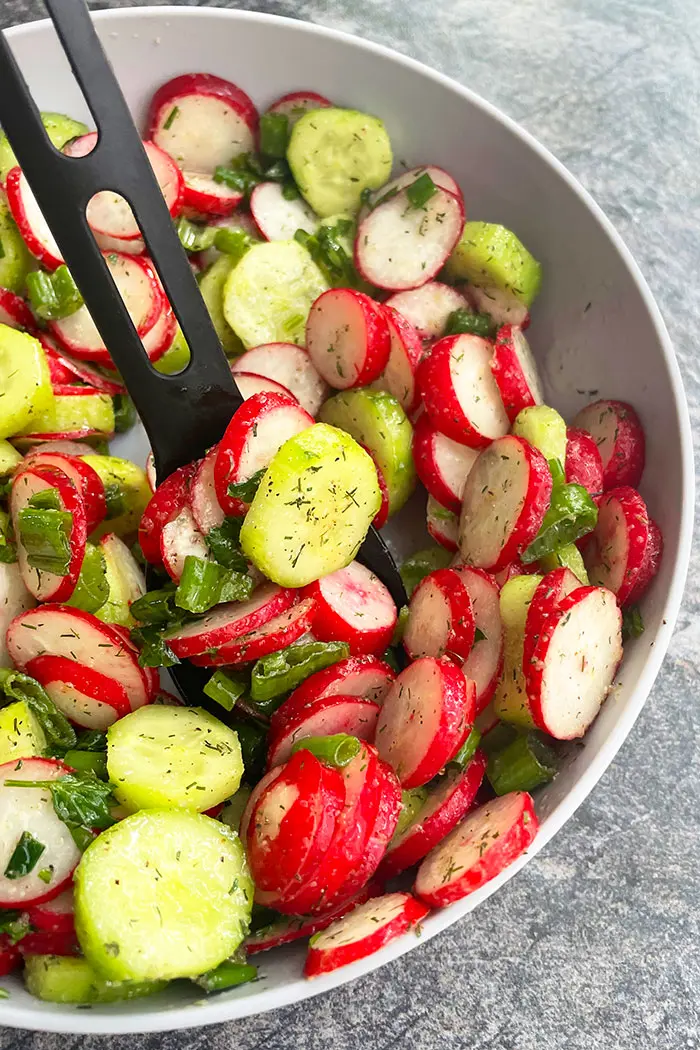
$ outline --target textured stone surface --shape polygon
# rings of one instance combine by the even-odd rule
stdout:
[[[356,1050],[438,1050],[610,1050],[682,1049],[700,1046],[699,853],[700,755],[695,738],[700,728],[695,698],[698,685],[700,575],[696,550],[688,591],[673,645],[649,702],[611,769],[561,833],[521,874],[467,920],[377,974],[301,1006],[225,1026],[170,1035],[101,1040],[5,1031],[0,1037],[0,1050],[65,1050],[68,1046],[183,1050],[198,1047],[281,1050]],[[693,0],[416,0],[258,0],[260,10],[307,19],[353,32],[410,54],[465,83],[520,121],[566,163],[612,218],[638,260],[666,317],[686,381],[696,435],[700,435],[700,366],[696,344],[700,313],[696,282],[700,255],[700,196],[697,173],[700,124],[700,4]],[[0,22],[7,25],[42,16],[36,0],[4,0]]]

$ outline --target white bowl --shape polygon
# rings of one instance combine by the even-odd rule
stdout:
[[[254,13],[200,8],[157,7],[99,12],[94,20],[135,116],[140,118],[155,87],[173,75],[198,69],[227,77],[241,85],[261,108],[286,91],[309,87],[339,103],[378,114],[387,124],[397,158],[411,165],[432,161],[450,171],[462,183],[469,215],[511,226],[544,265],[544,290],[533,311],[532,342],[545,376],[549,399],[568,417],[596,395],[630,400],[641,414],[647,437],[647,461],[642,491],[664,534],[665,550],[661,571],[644,603],[645,635],[627,646],[619,684],[586,738],[554,782],[536,795],[542,829],[528,854],[478,892],[425,920],[423,941],[458,921],[512,876],[551,838],[589,793],[627,736],[652,686],[669,642],[681,599],[691,544],[693,481],[690,425],[678,368],[661,316],[634,261],[606,217],[562,166],[532,138],[487,103],[453,81],[385,48],[316,26]],[[168,1030],[225,1021],[293,1003],[363,975],[420,944],[410,933],[368,959],[307,983],[301,976],[304,946],[294,946],[257,957],[264,980],[205,1000],[183,982],[159,997],[83,1011],[37,1001],[25,992],[19,980],[1,982],[12,990],[9,1000],[0,1001],[0,1024],[68,1033],[124,1033]],[[11,29],[11,42],[40,107],[91,120],[48,21]],[[144,444],[131,436],[121,444],[122,451],[144,460]]]

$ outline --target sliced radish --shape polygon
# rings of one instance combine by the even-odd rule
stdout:
[[[479,457],[468,477],[464,492],[459,541],[461,556],[466,564],[497,572],[515,559],[532,541],[537,534],[549,505],[552,488],[551,472],[542,453],[527,442],[512,434],[494,441]]]
[[[466,815],[470,809],[483,780],[487,765],[485,753],[477,751],[465,770],[449,770],[431,789],[427,799],[416,818],[402,834],[392,842],[379,868],[379,878],[387,880],[419,862],[447,836]]]
[[[643,565],[638,575],[635,583],[627,599],[627,604],[636,604],[643,596],[654,577],[658,572],[663,552],[663,537],[658,525],[653,519],[649,519],[649,540]]]
[[[378,204],[359,223],[355,243],[355,265],[364,278],[377,287],[393,291],[397,291],[419,287],[431,280],[443,266],[458,241],[464,226],[464,211],[462,199],[439,187],[423,206],[414,208],[405,189]]]
[[[402,642],[410,658],[451,656],[461,661],[466,659],[473,645],[475,633],[474,617],[469,593],[457,572],[451,569],[440,569],[426,575],[415,589],[410,599],[409,613]]]
[[[388,486],[383,473],[376,461],[370,449],[364,443],[359,442],[361,446],[373,460],[377,475],[377,480],[380,492],[381,501],[380,508],[374,518],[372,524],[376,529],[380,529],[384,527],[389,517],[390,507],[390,498]]]
[[[411,415],[419,408],[420,398],[416,381],[416,372],[423,353],[423,346],[418,332],[398,311],[385,304],[384,313],[388,323],[390,339],[390,351],[386,366],[378,379],[372,385],[377,389],[385,390],[397,399],[407,414]]]
[[[18,947],[23,957],[34,955],[67,956],[80,956],[80,947],[75,932],[63,933],[54,933],[43,931],[37,931],[25,935],[19,943]]]
[[[285,613],[293,606],[296,596],[296,591],[281,588],[274,584],[266,582],[259,587],[248,600],[219,606],[199,620],[190,623],[169,633],[167,637],[168,644],[179,658],[194,657],[234,642]]]
[[[621,615],[614,594],[605,588],[593,587],[579,587],[562,600],[557,611],[547,618],[543,624],[529,663],[524,666],[528,702],[536,726],[557,739],[567,740],[582,737],[595,718],[610,690],[622,656]]]
[[[459,517],[454,512],[443,506],[430,494],[427,501],[426,520],[426,528],[432,539],[449,551],[454,552],[458,551],[459,525]]]
[[[91,614],[78,609],[60,605],[44,605],[19,615],[12,621],[7,633],[7,645],[10,656],[17,668],[24,671],[31,660],[45,654],[65,657],[120,683],[126,691],[133,709],[148,703],[156,692],[157,676],[152,669],[140,668],[138,664],[138,651],[129,638],[128,632],[113,625],[104,623]]]
[[[363,697],[381,705],[395,676],[390,666],[375,656],[363,655],[353,656],[315,673],[293,691],[287,699],[271,716],[271,731],[275,733],[295,718],[311,702],[321,698],[340,695]]]
[[[23,961],[21,952],[18,945],[13,945],[7,935],[2,935],[0,938],[0,977],[6,976],[10,974],[21,967]]]
[[[476,711],[478,716],[488,705],[494,694],[502,673],[503,657],[503,629],[500,612],[499,587],[494,577],[481,569],[465,566],[455,566],[454,570],[468,591],[471,601],[475,627],[475,640],[468,656],[462,666],[465,676],[475,682],[476,691]]]
[[[536,364],[528,343],[519,327],[511,324],[502,326],[497,333],[491,364],[491,368],[509,419],[512,423],[522,409],[543,403],[544,395]]]
[[[645,435],[637,413],[631,405],[625,402],[612,400],[599,400],[587,406],[574,419],[573,426],[589,433],[594,439],[601,457],[605,490],[621,486],[637,486],[641,478],[645,462]]]
[[[414,662],[396,678],[383,704],[377,727],[376,743],[381,757],[393,767],[403,788],[422,786],[438,774],[460,748],[472,726],[475,712],[475,683],[465,679],[463,672],[448,659],[422,658]]]
[[[260,240],[259,231],[249,214],[241,212],[210,218],[207,224],[213,227],[230,229],[247,233],[255,242]],[[196,263],[201,270],[205,269],[222,256],[221,252],[213,246],[196,255]],[[195,260],[195,256],[190,256],[190,263]]]
[[[309,949],[304,970],[305,977],[310,978],[334,971],[340,967],[367,957],[419,924],[428,913],[429,908],[408,893],[393,893],[370,900],[316,935]]]
[[[161,533],[161,556],[162,562],[169,576],[176,582],[180,582],[187,556],[193,556],[203,560],[210,560],[210,552],[204,537],[198,527],[190,508],[186,505],[175,518],[165,524]]]
[[[189,504],[197,527],[204,536],[213,528],[220,526],[225,519],[225,515],[217,499],[214,478],[214,470],[218,446],[214,446],[200,462],[191,481],[189,491]]]
[[[154,270],[146,260],[116,252],[103,253],[106,265],[139,335],[143,339],[160,317],[163,307],[163,297]],[[106,346],[88,310],[84,304],[78,311],[59,320],[50,322],[50,330],[65,350],[78,358],[90,360],[110,366],[112,362]]]
[[[239,827],[239,836],[242,842],[246,842],[248,837],[249,830],[256,806],[258,801],[266,790],[283,772],[283,767],[279,766],[266,773],[253,788],[241,817]]]
[[[11,622],[16,616],[29,609],[34,607],[36,600],[26,587],[23,581],[19,565],[15,563],[0,563],[0,667],[10,666],[6,644],[6,633]]]
[[[322,698],[309,702],[295,719],[288,720],[280,732],[272,736],[268,753],[268,766],[272,767],[282,764],[289,759],[294,744],[308,737],[333,735],[341,733],[355,736],[364,740],[373,740],[380,709],[378,704],[364,698],[338,695]]]
[[[295,91],[284,95],[275,102],[268,108],[267,112],[285,114],[288,118],[291,128],[301,116],[309,110],[331,107],[333,105],[327,98],[313,91]]]
[[[443,336],[450,314],[459,309],[469,309],[469,304],[465,298],[457,289],[438,281],[431,281],[419,288],[397,293],[387,300],[386,306],[394,309],[406,319],[416,330],[422,340],[431,341],[439,339]]]
[[[389,591],[376,575],[356,560],[346,567],[322,578],[306,587],[304,594],[314,598],[316,607],[313,629],[316,637],[322,641],[340,640],[348,642],[352,654],[384,652],[390,642],[397,620],[397,609]]]
[[[313,425],[314,420],[299,404],[295,399],[280,394],[262,393],[249,398],[234,414],[219,444],[214,469],[214,478],[216,493],[219,503],[226,514],[241,515],[247,511],[247,504],[229,494],[229,485],[245,481],[262,469],[267,467],[277,451],[288,439]]]
[[[24,300],[13,292],[4,288],[0,288],[0,323],[16,329],[34,330],[36,322],[33,315]]]
[[[531,663],[536,646],[548,618],[552,613],[556,613],[564,599],[575,590],[581,587],[581,583],[572,571],[566,567],[559,567],[545,575],[538,585],[530,602],[525,623],[523,654],[523,670]]]
[[[112,396],[125,393],[127,389],[122,382],[109,376],[100,370],[99,366],[95,366],[83,361],[75,360],[58,348],[57,343],[42,332],[38,337],[45,351],[49,365],[52,383],[60,385],[73,383],[77,380],[87,384],[94,389]]]
[[[26,672],[43,686],[57,707],[74,723],[85,728],[104,731],[118,719],[130,713],[133,708],[125,688],[120,682],[101,673],[65,657],[45,654],[32,659],[26,666]]]
[[[349,900],[321,915],[296,916],[280,918],[249,935],[244,942],[245,952],[249,955],[268,950],[301,939],[307,938],[326,928],[333,922],[345,915],[377,893],[378,888],[370,884]]]
[[[459,900],[478,889],[510,865],[524,852],[534,839],[538,829],[538,822],[530,795],[525,792],[513,792],[489,802],[474,811],[431,851],[423,861],[418,871],[414,888],[417,895],[427,904],[434,907],[442,907]]]
[[[153,452],[149,451],[146,461],[145,467],[145,471],[148,483],[152,493],[155,493],[157,486],[157,476],[155,464],[155,460]]]
[[[257,375],[249,372],[239,372],[232,366],[231,370],[240,393],[244,400],[260,393],[271,393],[282,394],[294,399],[292,392],[280,383],[261,375]]]
[[[179,468],[158,486],[143,513],[139,527],[138,538],[145,559],[151,564],[160,565],[162,557],[161,548],[161,536],[164,526],[175,517],[188,504],[190,483],[197,469],[197,463],[192,463]]]
[[[60,471],[70,479],[82,499],[86,520],[86,528],[88,534],[102,522],[106,516],[107,510],[104,485],[98,473],[80,457],[39,450],[31,459],[32,468],[46,467]]]
[[[237,208],[244,198],[244,194],[238,190],[216,181],[213,175],[192,171],[183,172],[185,213],[190,214],[208,216],[228,216]]]
[[[70,768],[56,759],[28,758],[5,763],[0,768],[0,825],[2,832],[0,839],[0,872],[4,873],[21,836],[27,832],[45,847],[33,869],[26,875],[14,879],[0,873],[0,907],[13,908],[37,904],[58,896],[70,882],[81,855],[66,824],[56,815],[49,788],[8,787],[6,781],[53,781],[70,772]],[[39,874],[45,871],[50,872],[50,882],[45,882]]]
[[[18,539],[17,552],[21,575],[25,586],[38,601],[64,601],[72,595],[76,585],[85,553],[87,534],[85,507],[78,491],[70,478],[62,471],[32,464],[14,477],[10,499],[10,509],[15,535]],[[27,508],[32,497],[50,488],[57,491],[61,509],[71,515],[68,541],[70,552],[67,573],[62,576],[34,568],[30,565],[28,555],[22,544],[19,523],[20,513]]]
[[[600,496],[604,489],[604,476],[601,455],[593,438],[586,431],[574,428],[567,428],[567,437],[565,467],[566,483],[575,483],[583,486],[594,497]]]
[[[217,652],[192,657],[192,662],[198,666],[216,666],[237,665],[256,660],[265,655],[281,650],[299,639],[310,630],[314,614],[314,603],[312,599],[304,599],[289,610],[237,639],[219,648]]]
[[[526,566],[520,559],[516,557],[512,562],[508,563],[505,568],[494,573],[493,576],[499,588],[502,588],[506,582],[516,576],[537,574],[537,563],[530,563]]]
[[[15,167],[8,174],[5,185],[5,191],[9,207],[21,235],[31,253],[49,270],[53,270],[64,263],[60,249],[42,213],[26,178],[19,167]]]
[[[30,923],[35,929],[43,932],[65,934],[74,932],[74,899],[72,887],[52,899],[27,908],[26,914]]]
[[[281,343],[260,345],[247,351],[231,364],[235,379],[240,372],[249,372],[275,381],[288,389],[310,415],[315,417],[329,393],[328,387],[317,371],[307,351],[295,344]]]
[[[491,370],[492,345],[488,340],[472,335],[458,335],[444,338],[437,342],[418,368],[418,384],[426,410],[438,430],[458,442],[480,449],[508,432],[509,421]]]
[[[419,418],[414,427],[413,442],[413,456],[418,477],[431,495],[443,506],[457,514],[460,510],[467,477],[479,455],[478,450],[457,442],[447,437],[436,428],[428,415],[424,413]]]
[[[290,887],[297,888],[321,861],[333,838],[337,821],[345,801],[344,780],[337,769],[326,766],[310,752],[302,750],[289,758],[281,772],[260,795],[252,811],[246,833],[246,855],[257,890],[282,896]]]
[[[263,182],[256,186],[250,198],[250,207],[253,218],[263,237],[268,241],[285,240],[293,240],[297,230],[301,229],[310,234],[316,233],[320,220],[301,197],[290,199],[285,198],[283,186],[277,182]]]
[[[152,327],[142,338],[142,344],[150,360],[154,362],[160,359],[171,346],[177,330],[177,320],[173,311],[162,290],[162,306],[160,314]]]
[[[436,186],[461,199],[462,193],[457,181],[443,169],[432,165],[427,165],[408,170],[370,195],[369,201],[360,214],[361,219],[371,210],[386,200],[391,199],[417,181],[422,176],[427,174]]]
[[[530,315],[528,309],[515,294],[508,290],[497,288],[493,286],[485,287],[479,287],[475,285],[467,285],[464,290],[475,312],[488,314],[496,325],[515,325],[525,330],[530,325]]]
[[[53,452],[71,456],[83,456],[94,453],[90,445],[73,441],[65,440],[50,440],[48,441],[39,441],[28,450],[24,456],[24,462],[27,467],[36,456],[44,453]]]
[[[628,604],[638,582],[645,573],[651,536],[650,523],[646,506],[638,491],[628,486],[621,486],[605,494],[599,504],[597,524],[585,547],[584,558],[591,582],[607,588],[616,595],[620,605]]]
[[[326,899],[327,906],[334,906],[338,901],[352,896],[374,876],[381,861],[396,830],[401,810],[402,792],[400,782],[390,765],[380,760],[378,766],[381,796],[376,818],[364,849],[362,859],[355,869],[348,875],[339,891]]]
[[[341,389],[367,385],[379,377],[386,366],[391,348],[390,334],[386,317],[379,304],[363,293],[349,289],[338,288],[322,293],[311,306],[306,327],[306,343],[311,360],[321,377],[334,388]]]

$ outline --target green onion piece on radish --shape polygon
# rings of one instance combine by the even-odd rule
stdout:
[[[245,676],[228,674],[218,669],[212,676],[203,688],[204,694],[212,699],[227,711],[231,711],[238,700],[247,692],[249,684]]]
[[[488,755],[503,750],[517,738],[518,732],[514,726],[504,722],[498,722],[490,731],[483,736],[480,745],[481,750]]]
[[[400,568],[400,574],[409,598],[422,579],[435,570],[448,567],[452,561],[453,555],[442,547],[437,546],[418,551],[403,562]]]
[[[0,562],[5,563],[13,563],[17,561],[16,549],[11,537],[11,524],[9,514],[5,511],[0,509]]]
[[[539,533],[522,554],[520,559],[527,565],[574,542],[592,531],[595,527],[598,515],[597,507],[587,490],[582,486],[575,484],[558,485],[553,489],[550,506],[545,515]]]
[[[338,641],[324,642],[313,641],[293,644],[277,652],[262,657],[254,664],[251,676],[250,695],[253,703],[266,713],[280,704],[269,704],[295,688],[312,674],[349,657],[351,649],[347,643]]]
[[[196,978],[195,983],[201,987],[205,992],[210,993],[221,991],[247,983],[255,979],[257,975],[257,967],[250,964],[226,960],[213,970]]]
[[[37,840],[31,833],[25,831],[21,835],[7,863],[4,873],[4,877],[13,880],[26,876],[34,869],[39,859],[46,849],[45,845]]]
[[[175,607],[175,587],[171,586],[149,591],[131,604],[130,609],[133,616],[140,624],[151,625],[162,625],[171,623],[177,616],[177,611]]]
[[[481,741],[481,735],[479,731],[476,727],[472,727],[468,737],[455,756],[448,765],[461,769],[465,769],[473,757]]]
[[[66,265],[61,265],[51,274],[38,270],[28,273],[26,280],[28,294],[33,309],[37,316],[45,320],[58,320],[74,313],[83,305],[83,298]]]
[[[212,561],[206,561],[193,555],[188,555],[185,560],[183,571],[175,596],[175,604],[180,608],[192,613],[203,613],[215,605],[223,602],[248,600],[252,591],[253,581],[247,574],[228,569]]]
[[[349,764],[359,753],[361,746],[360,740],[356,737],[345,734],[336,734],[328,736],[309,737],[295,742],[292,747],[292,753],[302,750],[307,750],[311,752],[321,761],[328,765],[341,768]]]
[[[69,539],[72,526],[72,514],[61,510],[43,509],[27,506],[18,514],[18,527],[19,539],[26,553],[29,565],[37,570],[52,573],[58,576],[65,576],[68,572],[71,556],[70,543]]]
[[[496,327],[488,314],[475,313],[465,308],[458,308],[449,315],[443,335],[447,336],[461,334],[472,334],[486,338],[493,337]]]
[[[226,517],[221,525],[210,529],[204,538],[216,562],[223,566],[243,573],[247,572],[248,563],[241,551],[239,540],[243,518]]]
[[[0,690],[6,701],[24,701],[40,723],[50,749],[69,749],[76,746],[76,733],[70,723],[57,708],[44,689],[36,680],[20,672],[0,667]],[[4,706],[2,699],[0,696],[0,706]]]
[[[425,171],[417,180],[407,187],[406,194],[411,204],[415,208],[422,208],[432,197],[437,192],[437,188],[429,174]]]
[[[109,597],[110,590],[106,574],[106,565],[104,556],[100,547],[88,542],[77,582],[73,593],[66,604],[90,613],[96,613],[105,603]]]
[[[176,222],[176,228],[180,242],[185,251],[192,253],[200,252],[209,249],[214,245],[217,232],[217,228],[213,226],[205,226],[195,223],[181,215]]]
[[[256,242],[249,234],[242,230],[230,229],[223,227],[216,231],[214,241],[214,247],[219,251],[230,256],[234,262],[238,262],[249,249]]]
[[[38,509],[55,510],[60,511],[62,507],[58,490],[54,488],[49,488],[34,494],[28,501],[28,506]]]
[[[289,120],[286,114],[280,113],[264,113],[260,119],[260,149],[263,154],[269,157],[279,159],[285,158],[289,136]]]
[[[552,780],[558,770],[557,757],[555,753],[535,731],[524,734],[520,734],[503,749],[490,754],[487,767],[487,776],[496,795],[503,795],[516,791],[531,791],[536,787]]]
[[[101,779],[107,780],[107,765],[106,754],[103,752],[76,750],[71,750],[65,753],[63,761],[79,773],[91,773]]]
[[[159,627],[150,625],[132,629],[130,633],[131,638],[139,649],[138,663],[142,667],[168,667],[176,665],[180,662],[164,639],[162,631]]]

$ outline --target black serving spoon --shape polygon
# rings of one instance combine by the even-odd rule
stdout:
[[[98,142],[91,153],[81,158],[68,157],[56,150],[47,137],[39,113],[4,34],[0,33],[0,122],[103,339],[139,412],[153,449],[158,478],[162,480],[180,466],[203,456],[221,437],[231,417],[243,401],[203,301],[119,85],[105,55],[83,0],[45,0],[46,6],[98,130]],[[120,193],[131,204],[149,251],[191,351],[191,363],[178,375],[162,375],[152,367],[87,222],[85,211],[91,197],[104,188]],[[408,600],[394,560],[376,529],[371,527],[360,550],[359,559],[384,582],[399,608]],[[186,663],[170,669],[187,702],[199,704],[208,674]]]

